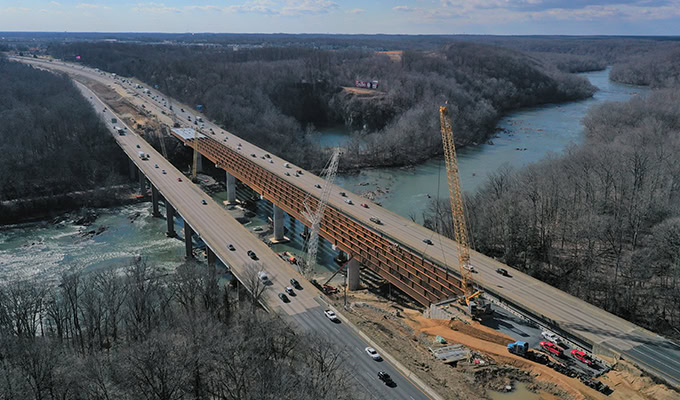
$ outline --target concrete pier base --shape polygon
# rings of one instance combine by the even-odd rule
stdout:
[[[215,253],[208,247],[206,247],[207,258],[207,262],[209,267],[215,267],[217,258]]]
[[[360,264],[354,257],[348,262],[347,269],[347,275],[348,289],[351,291],[360,289]]]
[[[134,181],[136,177],[137,169],[137,168],[132,159],[128,159],[129,161],[129,169],[130,179]]]
[[[147,192],[146,187],[146,178],[142,171],[140,169],[139,174],[140,193],[142,196],[146,196]]]
[[[159,211],[159,193],[155,186],[151,185],[152,193],[152,211],[153,209],[152,215],[155,217],[161,217],[161,215]]]
[[[166,233],[168,237],[176,237],[176,233],[174,227],[174,218],[175,210],[173,206],[166,200],[165,202],[166,204],[166,211],[167,229],[167,233]]]
[[[273,218],[272,216],[273,224],[274,235],[271,239],[271,243],[284,243],[290,240],[284,236],[284,225],[285,221],[284,216],[284,211],[279,207],[273,204]]]
[[[226,173],[226,182],[227,200],[227,204],[236,204],[236,180],[234,176],[227,172]]]
[[[188,224],[185,219],[184,224],[185,247],[186,256],[187,260],[193,258],[193,244],[192,240],[193,234],[193,230],[189,224]]]

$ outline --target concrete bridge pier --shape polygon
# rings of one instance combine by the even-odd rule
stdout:
[[[140,193],[142,196],[146,196],[146,178],[143,172],[140,169],[139,173]]]
[[[216,255],[210,248],[206,246],[207,262],[209,267],[215,267],[217,258]]]
[[[161,215],[159,211],[159,193],[155,186],[151,185],[152,193],[152,205],[153,211],[152,215],[155,217],[161,217]]]
[[[192,240],[193,234],[193,230],[189,224],[184,219],[184,227],[185,245],[185,249],[186,253],[185,258],[189,259],[193,258],[193,244]]]
[[[203,172],[203,156],[199,153],[197,157],[197,172]]]
[[[226,182],[227,200],[227,204],[235,204],[236,202],[236,185],[235,181],[236,181],[235,177],[228,172],[224,172],[226,173]]]
[[[348,289],[351,291],[360,289],[360,264],[356,258],[352,258],[348,263],[346,269],[347,267],[347,275]]]
[[[272,216],[273,223],[274,235],[272,239],[271,238],[272,243],[282,243],[287,242],[290,240],[284,236],[284,224],[285,222],[283,209],[273,204],[273,218]]]
[[[176,237],[176,233],[174,227],[174,217],[175,211],[173,206],[166,200],[165,202],[166,204],[166,209],[167,231],[167,236],[170,237]]]
[[[129,161],[129,170],[130,178],[131,180],[135,180],[137,171],[137,168],[132,159],[128,159]]]

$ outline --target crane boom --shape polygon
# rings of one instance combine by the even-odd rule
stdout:
[[[325,184],[321,196],[318,201],[316,211],[311,208],[311,195],[307,196],[303,203],[305,210],[303,214],[310,223],[311,227],[310,235],[307,239],[306,244],[306,258],[303,264],[303,268],[302,274],[306,276],[310,273],[314,263],[316,262],[316,255],[317,255],[320,226],[330,195],[332,189],[332,185],[337,173],[340,152],[336,147],[328,164],[320,176],[325,179]]]
[[[466,218],[465,217],[462,193],[452,126],[447,106],[440,106],[441,131],[444,150],[449,188],[450,203],[452,212],[455,237],[457,244],[459,265],[462,282],[463,294],[466,304],[474,293],[473,280],[470,268],[470,250]]]

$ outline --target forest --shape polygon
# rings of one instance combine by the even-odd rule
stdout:
[[[121,165],[122,155],[113,138],[87,101],[68,78],[43,71],[18,63],[9,61],[0,53],[0,121],[0,172],[0,200],[6,200],[37,196],[45,196],[113,184],[120,182],[117,166]]]
[[[438,130],[437,106],[448,100],[454,117],[461,128],[461,145],[485,141],[492,133],[499,118],[507,111],[526,106],[580,99],[592,96],[595,90],[585,79],[560,71],[555,65],[516,51],[489,45],[458,42],[451,43],[436,51],[408,50],[397,61],[386,55],[362,49],[325,50],[302,47],[274,47],[239,49],[219,46],[181,46],[146,44],[82,42],[50,45],[49,54],[71,61],[79,54],[83,63],[125,76],[135,76],[187,104],[204,106],[204,112],[233,133],[289,160],[312,169],[321,167],[327,158],[314,135],[316,127],[341,123],[355,130],[341,168],[387,165],[407,165],[423,161],[442,152]],[[367,94],[344,89],[353,85],[355,79],[380,80],[380,89]]]
[[[626,103],[607,103],[592,109],[584,120],[586,139],[583,145],[572,147],[562,156],[555,156],[517,171],[501,170],[490,176],[486,184],[466,201],[471,232],[477,250],[630,321],[669,337],[680,338],[680,256],[680,159],[676,156],[680,151],[680,92],[675,88],[654,91],[646,98],[636,97]],[[446,204],[432,202],[425,216],[426,225],[453,237],[450,212]]]
[[[295,332],[275,314],[267,314],[246,299],[236,302],[231,284],[220,288],[215,269],[192,263],[183,264],[170,276],[162,269],[149,265],[141,258],[129,264],[86,274],[79,272],[65,272],[55,287],[32,281],[4,283],[0,288],[0,398],[18,400],[69,400],[136,399],[179,400],[184,399],[257,400],[268,399],[337,400],[364,399],[346,366],[345,352],[327,340],[313,334]]]

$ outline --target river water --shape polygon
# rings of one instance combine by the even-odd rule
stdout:
[[[185,261],[183,241],[165,237],[165,220],[151,217],[149,203],[99,210],[100,217],[90,227],[73,225],[73,217],[59,224],[40,222],[0,227],[0,282],[16,279],[34,279],[53,282],[67,269],[92,270],[126,262],[139,255],[145,256],[149,262],[171,269]],[[499,127],[504,131],[493,140],[494,144],[465,148],[459,152],[460,169],[464,190],[471,191],[478,187],[487,175],[505,164],[516,168],[541,159],[551,152],[559,153],[571,143],[579,143],[582,139],[583,128],[580,121],[590,107],[605,101],[623,101],[638,93],[643,94],[647,89],[613,83],[608,80],[608,70],[583,74],[600,89],[592,99],[560,105],[550,105],[514,112],[499,122]],[[427,196],[446,196],[448,192],[445,169],[442,160],[433,160],[411,169],[369,169],[355,175],[338,176],[336,182],[350,191],[359,192],[383,190],[376,200],[389,209],[405,217],[413,213],[418,217],[427,203]],[[299,254],[302,248],[301,232],[302,224],[290,220],[287,225],[291,243],[273,246],[276,251],[293,251]],[[320,274],[326,276],[335,268],[332,260],[334,252],[325,240],[319,250]],[[342,145],[348,134],[339,127],[324,129],[325,135],[319,139],[329,146]],[[260,202],[256,216],[248,226],[250,230],[266,224],[271,211],[268,202]],[[99,229],[105,227],[101,234],[82,236],[83,232]],[[176,230],[181,232],[182,222],[177,217]],[[217,200],[224,195],[217,193]]]
[[[582,143],[584,128],[581,121],[590,107],[608,101],[625,101],[633,96],[647,93],[647,88],[614,83],[608,79],[609,69],[581,74],[599,89],[592,98],[581,101],[528,108],[509,114],[499,122],[498,127],[503,130],[492,140],[493,144],[466,147],[458,151],[459,169],[463,191],[473,192],[483,183],[489,174],[505,167],[518,168],[545,158],[550,153],[560,154],[568,145]],[[366,169],[357,174],[339,175],[335,182],[352,192],[361,193],[371,191],[377,194],[375,201],[391,211],[407,218],[413,216],[422,223],[422,212],[428,203],[428,196],[448,198],[448,185],[445,166],[443,158],[437,158],[410,169],[400,168],[386,168]],[[338,127],[330,132],[332,145],[340,145]]]

